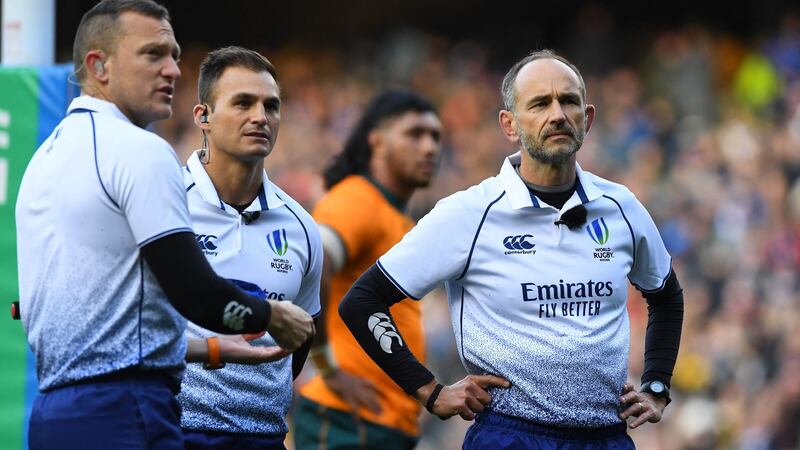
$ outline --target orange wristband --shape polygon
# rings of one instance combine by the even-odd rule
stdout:
[[[204,369],[208,370],[212,370],[219,369],[225,367],[225,363],[221,362],[219,339],[217,336],[206,338],[208,349],[208,362],[203,364]]]

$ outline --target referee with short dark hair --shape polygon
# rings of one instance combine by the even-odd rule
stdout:
[[[84,15],[75,37],[74,64],[83,95],[72,102],[67,114],[34,155],[23,177],[16,206],[16,218],[21,317],[35,357],[41,394],[34,402],[29,429],[30,449],[184,449],[176,397],[186,354],[186,319],[219,333],[261,332],[267,328],[278,344],[292,352],[313,335],[313,324],[308,313],[250,296],[215,274],[199,250],[191,227],[180,165],[170,145],[145,128],[152,122],[170,117],[175,84],[181,73],[176,63],[180,52],[165,8],[150,0],[103,0]]]

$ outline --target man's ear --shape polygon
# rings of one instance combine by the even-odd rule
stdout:
[[[87,76],[102,83],[106,83],[108,80],[108,73],[106,65],[106,55],[104,51],[99,49],[88,51],[84,58],[84,67],[87,72]]]
[[[591,104],[587,104],[585,108],[585,118],[586,122],[585,131],[588,132],[592,125],[594,121],[596,112],[595,106]]]
[[[519,137],[516,130],[515,123],[516,119],[513,113],[510,111],[503,109],[499,113],[498,117],[500,126],[503,133],[510,142],[515,143],[519,142]]]
[[[193,109],[194,121],[195,125],[204,130],[210,130],[210,112],[208,106],[204,104],[196,104]]]

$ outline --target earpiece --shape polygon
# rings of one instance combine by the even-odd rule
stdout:
[[[208,143],[207,130],[201,127],[201,132],[203,137],[203,141],[201,149],[198,152],[199,161],[203,164],[208,164],[210,160],[210,151]],[[207,105],[203,105],[203,109],[202,113],[199,117],[199,123],[202,125],[206,125],[210,122],[209,118],[209,114]]]
[[[198,121],[202,124],[207,124],[209,123],[209,119],[208,110],[207,106],[204,106],[203,112],[200,117]]]
[[[93,66],[95,71],[99,74],[103,74],[104,72],[104,66],[102,61],[98,59],[94,61]]]

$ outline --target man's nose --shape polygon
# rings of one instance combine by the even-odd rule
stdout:
[[[252,119],[254,123],[257,123],[261,125],[266,125],[268,121],[266,108],[261,104],[257,104],[254,110],[254,115]]]
[[[558,123],[566,121],[566,115],[560,103],[556,101],[553,101],[548,111],[548,121],[552,123]]]
[[[425,154],[438,154],[441,149],[441,143],[439,139],[430,133],[426,133],[422,138],[421,147]]]
[[[180,78],[181,74],[180,68],[179,68],[176,59],[169,57],[167,62],[165,66],[162,70],[162,76],[169,79],[176,80]]]

